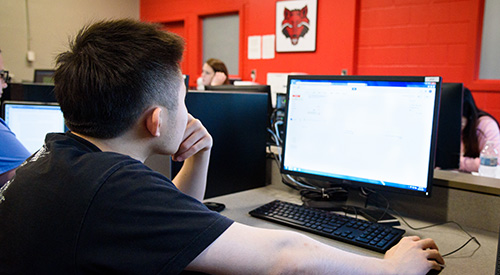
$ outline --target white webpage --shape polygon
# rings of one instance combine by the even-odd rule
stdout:
[[[46,134],[52,132],[64,132],[65,128],[64,123],[64,118],[59,106],[51,105],[17,105],[13,104],[5,107],[6,117],[6,123],[22,144],[27,148],[30,153],[36,152],[44,143]]]
[[[286,170],[296,171],[363,181],[383,185],[389,185],[425,191],[427,184],[436,90],[423,85],[409,86],[381,86],[360,82],[335,82],[312,80],[293,80],[290,88],[285,147],[284,164]]]

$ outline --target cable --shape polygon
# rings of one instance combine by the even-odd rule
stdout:
[[[347,191],[341,187],[321,188],[313,187],[315,188],[310,188],[305,190],[301,190],[300,193],[301,196],[308,199],[318,201],[346,201],[347,199]]]
[[[303,188],[311,188],[310,186],[303,184],[296,180],[292,177],[289,175],[285,175],[281,173],[280,173],[282,180],[283,183],[288,186],[292,188],[300,191]],[[278,168],[280,169],[281,165],[281,156],[277,154],[271,152],[272,156],[273,156]]]
[[[278,137],[270,128],[266,128],[267,131],[272,135],[273,141],[274,141],[276,146],[280,146],[280,141]]]
[[[314,189],[315,187],[305,184],[302,183],[293,178],[292,176],[288,175],[284,175],[280,173],[282,180],[283,183],[288,186],[299,191],[303,189]],[[273,124],[275,131],[271,129],[267,128],[267,130],[272,136],[276,144],[276,146],[281,147],[281,145],[283,141],[280,139],[279,134],[278,125],[282,124],[284,122],[280,121],[278,121]],[[272,152],[271,152],[276,162],[277,166],[281,169],[281,156]],[[272,113],[271,118],[271,123],[273,120],[273,118],[276,112],[276,108]]]
[[[376,219],[376,223],[377,222],[383,218],[388,212],[391,208],[390,209],[390,204],[387,198],[381,194],[375,191],[368,188],[361,188],[361,192],[366,195],[367,199],[366,201],[367,205],[369,201],[371,195],[377,195],[382,198],[385,202],[386,208],[385,206],[384,211],[380,216],[380,217]],[[365,206],[366,208],[366,205]]]
[[[281,138],[279,134],[279,130],[278,126],[283,124],[283,121],[276,121],[274,124],[275,131],[275,135],[276,135],[280,144],[283,144],[283,140]]]
[[[462,227],[461,225],[454,221],[448,221],[434,224],[426,226],[420,227],[414,227],[409,224],[401,215],[400,213],[393,209],[390,209],[395,212],[402,221],[410,228],[417,231],[419,230],[431,228],[437,226],[448,224],[453,224],[459,227],[465,234],[469,236],[469,238],[463,245],[456,249],[448,253],[442,255],[442,257],[446,257],[451,255],[459,251],[463,248],[470,242],[471,242],[473,239],[478,246],[472,253],[469,257],[472,257],[475,253],[481,246],[480,242],[478,241],[476,237],[473,236]]]
[[[472,253],[469,257],[472,257],[475,253],[481,246],[480,242],[473,236],[462,227],[461,225],[454,221],[449,221],[433,224],[427,226],[419,227],[414,227],[407,222],[399,212],[394,209],[390,208],[389,201],[383,195],[376,192],[368,189],[366,190],[372,193],[367,195],[375,194],[384,199],[386,203],[386,207],[384,213],[381,217],[383,217],[389,210],[393,212],[411,229],[416,231],[434,227],[447,224],[453,224],[459,227],[462,232],[469,236],[469,239],[462,245],[458,248],[452,251],[442,255],[442,257],[446,257],[451,255],[459,251],[466,246],[468,245],[473,239],[478,246]]]
[[[474,240],[478,246],[472,253],[469,257],[472,257],[475,253],[481,246],[481,245],[477,239],[478,238],[472,237],[469,240],[461,246],[455,250],[446,254],[442,255],[442,257],[446,257],[453,254],[457,252],[466,246],[470,241]]]

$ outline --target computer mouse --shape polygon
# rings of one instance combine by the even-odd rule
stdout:
[[[440,270],[438,270],[432,269],[425,274],[430,275],[436,275],[440,273],[442,272],[440,271],[444,270],[445,266],[445,265],[440,264],[441,268]]]
[[[204,205],[209,209],[213,211],[220,212],[225,209],[225,205],[221,203],[213,202],[204,202]]]

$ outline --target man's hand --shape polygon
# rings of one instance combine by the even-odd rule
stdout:
[[[188,114],[188,120],[185,132],[181,143],[178,150],[171,158],[175,161],[183,161],[199,152],[208,151],[211,149],[213,142],[211,135],[209,134],[207,130],[198,119],[196,119],[190,114]]]
[[[436,245],[432,239],[425,239],[421,240],[418,236],[404,237],[399,243],[386,252],[384,259],[391,263],[394,268],[395,274],[404,274],[410,272],[417,274],[425,274],[431,269],[441,270],[440,264],[444,266],[444,261],[438,250]]]
[[[172,157],[172,161],[185,161],[180,171],[173,180],[174,184],[183,192],[201,201],[204,197],[206,185],[211,148],[212,148],[213,141],[211,136],[199,120],[188,114],[188,119],[186,129],[181,143],[177,152]]]

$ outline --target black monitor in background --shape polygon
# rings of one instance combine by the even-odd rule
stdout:
[[[32,80],[36,83],[54,83],[53,77],[55,70],[53,69],[35,69],[34,72],[34,80]]]
[[[435,166],[441,169],[458,169],[460,161],[461,133],[461,123],[463,99],[463,83],[442,83],[438,130],[437,138],[436,159]]]
[[[266,129],[268,121],[267,114],[268,95],[264,93],[221,92],[217,91],[210,92],[196,91],[189,91],[186,96],[186,105],[189,113],[202,122],[212,136],[213,139],[205,198],[208,198],[264,186],[266,181],[266,143],[268,135]],[[183,164],[176,162],[172,162],[171,173],[173,178],[177,173]]]
[[[183,74],[184,83],[186,88],[186,93],[189,89],[189,75]]]
[[[40,83],[23,83],[22,88],[23,86],[23,101],[28,101],[49,102],[57,102],[54,92],[54,84]]]
[[[215,86],[205,86],[205,90],[210,91],[222,91],[243,92],[253,92],[264,93],[268,94],[269,102],[268,101],[268,106],[269,114],[272,110],[271,95],[271,89],[270,85],[217,85]]]
[[[2,104],[2,112],[5,122],[20,141],[28,150],[31,153],[36,152],[43,144],[47,133],[54,132],[64,132],[67,130],[64,123],[64,118],[62,113],[58,104],[54,103],[32,102],[10,101],[4,101]]]
[[[287,97],[287,106],[284,125],[285,137],[282,152],[281,173],[320,181],[332,186],[340,186],[348,190],[349,198],[346,204],[366,205],[366,197],[360,195],[360,190],[391,191],[417,196],[430,197],[433,176],[441,77],[371,76],[298,76],[290,75],[288,78]]]
[[[28,101],[41,102],[57,102],[54,92],[54,84],[34,83],[9,83],[9,85],[7,88],[7,93],[2,96],[2,100]]]
[[[271,127],[270,118],[273,111],[272,103],[271,98],[271,86],[269,85],[217,85],[215,86],[207,86],[206,85],[205,90],[210,91],[221,91],[244,92],[251,92],[264,93],[268,94],[268,114],[269,120],[268,127]],[[269,136],[268,141],[272,142],[271,141],[271,138]]]
[[[217,85],[215,86],[205,86],[205,90],[216,91],[230,91],[249,92],[255,92],[270,93],[270,85]]]

